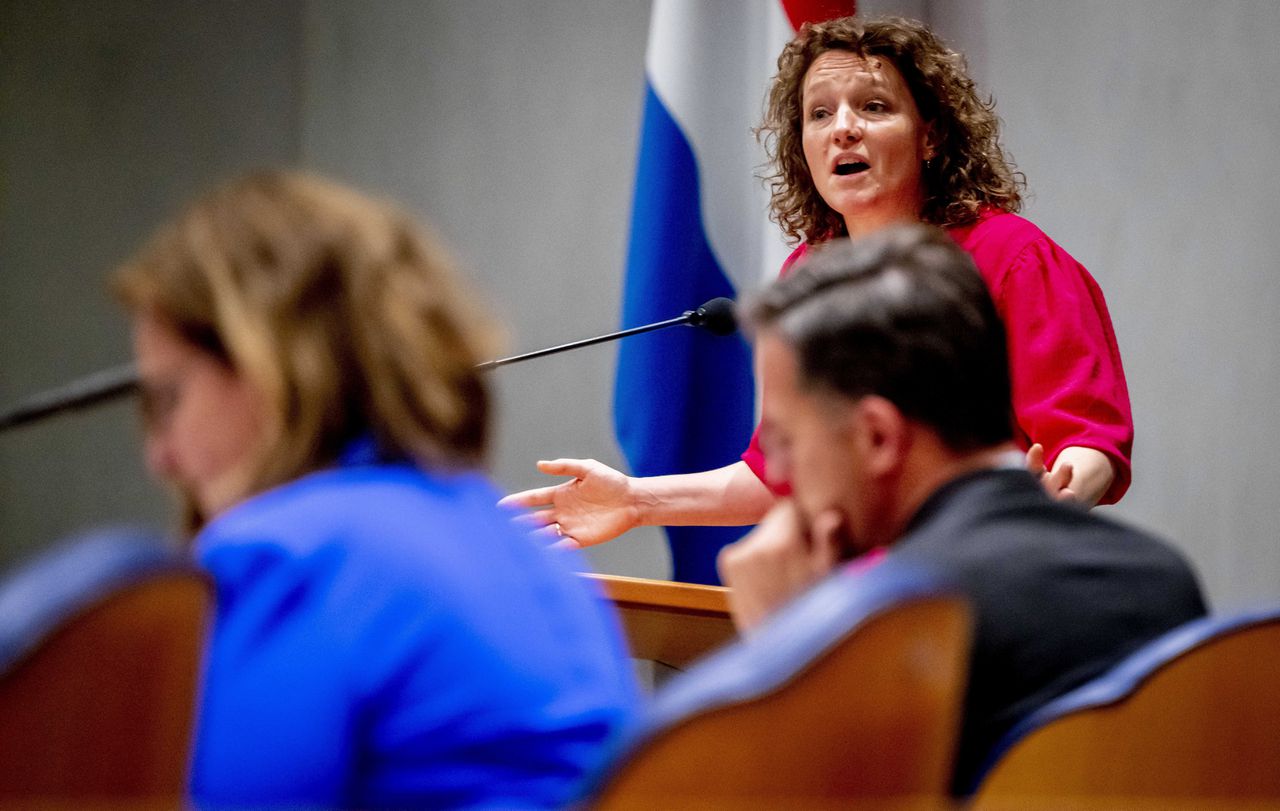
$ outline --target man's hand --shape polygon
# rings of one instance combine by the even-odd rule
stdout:
[[[834,511],[823,512],[807,527],[794,503],[788,499],[777,503],[754,530],[738,542],[725,547],[720,553],[717,564],[721,578],[729,588],[729,606],[735,624],[743,633],[756,628],[779,608],[812,586],[832,570],[840,559],[845,529],[843,516]]]

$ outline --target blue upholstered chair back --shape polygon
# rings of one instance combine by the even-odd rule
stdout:
[[[1103,675],[1052,701],[1017,724],[995,747],[973,789],[992,802],[1037,791],[1060,797],[1266,797],[1280,800],[1280,606],[1194,620],[1146,644]]]
[[[67,621],[121,589],[164,572],[189,571],[194,567],[185,557],[165,546],[163,536],[136,528],[114,528],[93,531],[64,541],[0,577],[0,674],[30,653]]]
[[[673,678],[656,696],[646,716],[622,741],[609,769],[598,778],[593,790],[594,802],[606,807],[641,807],[647,803],[703,800],[812,803],[825,799],[888,794],[944,794],[949,777],[969,654],[971,619],[967,601],[953,588],[928,572],[890,558],[863,572],[838,571],[788,606],[761,629]],[[893,764],[883,770],[871,761],[888,746]]]
[[[184,555],[165,547],[160,536],[135,529],[95,531],[64,542],[0,577],[0,805],[36,802],[69,807],[89,802],[177,801],[185,790],[200,660],[213,598],[211,584]]]

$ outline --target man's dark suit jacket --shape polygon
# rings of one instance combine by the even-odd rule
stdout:
[[[920,562],[957,582],[973,601],[976,612],[975,645],[953,788],[966,786],[1000,736],[1025,714],[1099,674],[1147,641],[1206,612],[1195,575],[1183,557],[1170,546],[1146,534],[1048,497],[1033,476],[1021,470],[999,469],[965,475],[945,485],[925,502],[889,555]]]

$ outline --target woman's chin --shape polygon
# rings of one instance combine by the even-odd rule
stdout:
[[[233,507],[243,499],[226,488],[208,487],[203,489],[189,491],[189,496],[205,522],[212,520]]]

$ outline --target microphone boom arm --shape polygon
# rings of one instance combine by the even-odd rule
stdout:
[[[0,413],[0,431],[26,424],[66,411],[87,407],[135,393],[141,383],[135,364],[126,364],[97,372],[57,388],[39,393]],[[699,327],[717,335],[727,335],[737,330],[732,301],[726,298],[715,298],[692,310],[686,311],[680,316],[662,321],[523,354],[477,364],[474,368],[483,371],[509,364],[678,325]]]
[[[474,367],[479,370],[486,370],[521,361],[601,343],[672,326],[689,323],[690,313],[663,321],[619,331],[609,334],[581,340],[505,358],[493,360],[478,364]]]
[[[34,395],[0,414],[0,431],[32,422],[66,411],[87,407],[132,393],[137,389],[139,381],[136,368],[132,363],[100,371],[58,388]]]
[[[600,336],[581,340],[505,358],[477,364],[474,368],[483,371],[513,363],[592,345],[673,326],[682,325],[698,327],[719,336],[731,334],[737,329],[733,300],[718,296],[695,309],[685,311],[681,316]]]

